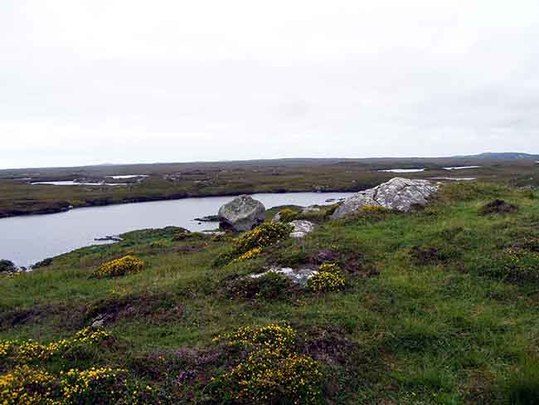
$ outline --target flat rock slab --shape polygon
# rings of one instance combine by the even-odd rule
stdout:
[[[292,282],[301,286],[306,287],[308,280],[314,275],[318,273],[318,270],[315,270],[307,268],[298,269],[286,268],[278,268],[276,267],[262,273],[249,275],[249,277],[254,278],[259,278],[264,276],[270,273],[280,274],[291,280]]]
[[[293,226],[293,229],[290,235],[293,238],[301,238],[305,237],[308,233],[312,232],[315,228],[315,226],[312,222],[304,220],[295,220],[288,223]]]

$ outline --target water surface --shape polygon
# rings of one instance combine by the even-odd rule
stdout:
[[[425,171],[425,168],[419,168],[407,169],[401,168],[398,168],[394,169],[389,169],[379,170],[379,172],[399,173],[414,173],[421,172]]]
[[[176,200],[138,203],[74,209],[70,211],[53,214],[25,216],[0,219],[0,259],[8,259],[20,266],[28,266],[46,258],[55,256],[81,247],[97,244],[95,238],[111,235],[116,235],[133,230],[149,228],[160,228],[168,226],[180,226],[195,232],[214,228],[216,223],[200,223],[193,218],[216,214],[220,206],[231,200],[234,197],[204,197]],[[327,204],[326,200],[342,198],[352,193],[284,193],[282,194],[253,194],[254,198],[263,202],[266,208],[289,204],[304,206],[316,204]]]

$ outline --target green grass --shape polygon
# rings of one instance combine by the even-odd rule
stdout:
[[[288,240],[270,248],[259,258],[216,269],[214,259],[231,247],[231,238],[218,239],[197,235],[174,241],[172,231],[131,233],[124,242],[114,245],[87,248],[56,258],[51,266],[32,273],[0,278],[0,337],[48,341],[66,336],[91,323],[94,314],[116,308],[116,317],[105,325],[108,331],[120,339],[122,346],[95,361],[128,368],[139,378],[147,378],[134,364],[154,353],[172,353],[183,347],[203,350],[213,347],[212,338],[242,326],[287,321],[308,340],[327,330],[347,343],[346,355],[328,366],[332,370],[323,391],[325,398],[338,403],[536,403],[539,393],[539,254],[536,249],[539,238],[539,194],[488,184],[445,186],[437,200],[425,209],[408,214],[390,213],[323,223],[303,241]],[[230,299],[223,290],[227,278],[263,269],[266,264],[291,260],[305,261],[323,248],[336,251],[350,283],[345,291],[322,294],[298,293],[277,301]],[[127,254],[136,254],[148,264],[144,271],[123,277],[99,280],[91,277],[92,271],[103,262]],[[481,206],[497,197],[519,206],[519,211],[508,214],[480,215]],[[163,376],[148,379],[153,384],[163,384]],[[427,259],[416,252],[431,252]],[[196,386],[192,389],[200,394],[204,387]],[[210,365],[208,373],[220,366]],[[178,373],[171,365],[170,374]]]

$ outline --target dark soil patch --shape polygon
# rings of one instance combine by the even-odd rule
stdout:
[[[221,366],[228,363],[230,358],[229,348],[224,346],[219,346],[215,348],[206,348],[202,349],[190,348],[180,348],[175,350],[163,351],[157,351],[132,358],[130,361],[133,369],[138,375],[157,380],[172,377],[182,382],[193,379],[193,378],[202,374],[207,373],[207,369],[213,366]]]
[[[237,298],[249,300],[255,300],[259,299],[270,300],[288,300],[297,296],[300,292],[300,287],[296,285],[290,280],[281,274],[273,273],[269,273],[258,278],[254,278],[247,276],[230,278],[232,279],[225,280],[223,290],[226,297],[233,298]]]
[[[36,307],[37,308],[23,309],[19,309],[11,310],[7,312],[0,314],[0,324],[2,328],[11,328],[33,322],[44,316],[45,312],[44,308]]]
[[[221,345],[216,347],[200,349],[185,348],[169,351],[158,351],[135,357],[129,360],[130,367],[138,376],[152,380],[153,384],[161,387],[163,403],[216,403],[208,401],[208,397],[201,394],[212,381],[212,377],[218,374],[219,370],[227,369],[233,366],[242,355],[232,352],[236,349]]]
[[[78,329],[83,325],[84,317],[80,308],[58,304],[56,305],[45,305],[22,309],[13,309],[0,314],[0,328],[14,328],[22,325],[33,324],[37,324],[49,322],[57,323],[60,328],[71,330],[72,329]]]
[[[302,352],[317,360],[329,365],[345,365],[352,360],[354,353],[358,352],[358,344],[350,340],[346,335],[344,331],[336,327],[329,327],[324,329],[314,328],[306,332],[306,338],[302,345]]]
[[[310,260],[310,262],[316,265],[320,265],[326,262],[334,262],[338,261],[340,257],[339,253],[329,249],[323,249],[311,255]]]
[[[323,327],[315,326],[304,331],[303,337],[298,344],[301,352],[324,364],[327,368],[324,386],[324,396],[329,399],[331,403],[356,403],[348,395],[362,385],[370,386],[379,382],[380,371],[385,368],[382,357],[376,348],[366,350],[357,343],[349,338],[344,330],[337,326],[328,325]]]
[[[324,263],[330,262],[338,264],[340,268],[349,274],[355,275],[372,276],[379,275],[378,271],[368,264],[365,256],[362,252],[347,250],[349,251],[339,252],[329,249],[323,249],[316,252],[309,257],[309,263],[318,266]]]
[[[505,201],[500,199],[496,199],[484,205],[480,210],[480,215],[500,214],[504,214],[516,212],[519,209],[516,205],[508,203]]]
[[[425,247],[415,246],[410,249],[410,255],[415,263],[421,265],[436,264],[444,262],[446,259],[444,255],[438,248],[434,247]]]
[[[511,247],[515,249],[520,249],[532,252],[536,252],[539,253],[539,237],[528,237],[514,243]]]
[[[182,318],[184,314],[184,306],[176,301],[172,294],[163,294],[161,295],[153,295],[131,296],[114,299],[105,299],[93,304],[85,310],[85,318],[88,322],[92,323],[96,321],[105,325],[116,322],[121,319],[130,319],[134,318],[138,319],[142,318],[151,323],[159,323],[172,321],[176,321]]]

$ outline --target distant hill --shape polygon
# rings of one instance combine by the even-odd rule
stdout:
[[[483,153],[476,155],[462,156],[468,158],[472,158],[488,160],[539,160],[539,155],[530,154],[526,153],[512,152],[504,152],[500,153],[486,152],[488,153]]]

